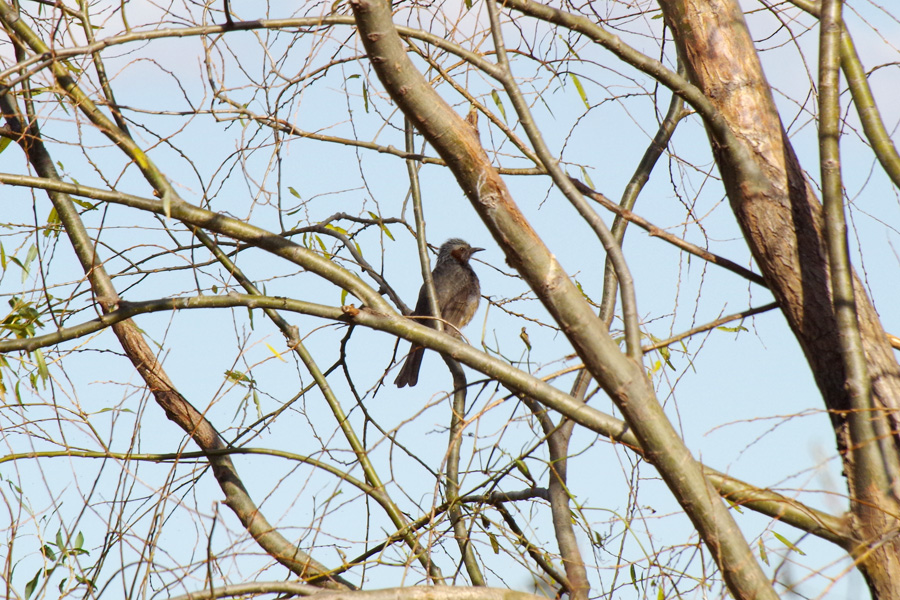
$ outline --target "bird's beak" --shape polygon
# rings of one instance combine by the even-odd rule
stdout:
[[[471,254],[473,254],[477,252],[483,251],[486,249],[478,247],[480,248],[472,248],[471,250]]]

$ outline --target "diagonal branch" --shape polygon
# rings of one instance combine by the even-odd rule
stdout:
[[[642,453],[641,444],[625,422],[584,404],[542,380],[482,352],[459,340],[389,311],[384,312],[350,306],[332,307],[292,299],[231,294],[223,296],[199,296],[191,298],[173,298],[143,303],[121,303],[119,309],[83,325],[95,332],[117,321],[147,312],[197,308],[216,308],[240,306],[286,310],[336,321],[351,322],[399,336],[413,343],[446,354],[514,390],[518,390],[591,430]],[[737,501],[751,509],[775,518],[844,547],[853,541],[845,520],[808,507],[797,501],[733,478],[703,465],[703,470],[720,495],[736,495]],[[283,244],[268,244],[275,234],[263,235],[260,230],[238,220],[182,203],[175,206],[173,217],[192,225],[206,224],[212,231],[249,243],[254,243],[275,254],[296,262],[325,278],[332,273],[317,271],[317,263],[304,263]],[[79,184],[16,175],[17,184],[75,194],[162,214],[160,201],[86,187]],[[57,333],[26,340],[0,341],[0,350],[27,349],[33,344],[38,347]]]
[[[130,319],[116,322],[112,327],[124,351],[169,419],[181,427],[203,451],[215,451],[225,448],[225,443],[212,424],[185,398],[180,394],[157,360],[138,327]],[[209,460],[215,477],[226,497],[225,504],[233,510],[249,533],[276,560],[302,578],[327,574],[328,569],[285,538],[269,524],[250,497],[229,457],[210,453]],[[114,310],[120,302],[117,292],[97,255],[92,241],[69,195],[52,190],[49,195],[72,244],[77,257],[89,279],[98,304],[104,313]],[[20,134],[18,140],[35,170],[44,178],[59,182],[60,178],[49,154],[43,144],[36,123],[31,123],[26,130],[11,97],[7,94],[0,94],[0,107],[9,127]],[[353,586],[340,578],[329,577],[321,582],[321,586],[342,589]]]
[[[515,204],[505,184],[493,168],[473,132],[452,109],[430,87],[411,62],[393,25],[389,3],[381,0],[352,0],[351,4],[364,45],[373,67],[389,94],[448,164],[459,184],[505,254],[510,265],[517,269],[562,329],[590,372],[614,401],[638,439],[648,461],[655,466],[711,551],[731,592],[739,598],[776,598],[775,593],[729,511],[706,479],[702,470],[667,418],[640,364],[620,352],[617,344]]]

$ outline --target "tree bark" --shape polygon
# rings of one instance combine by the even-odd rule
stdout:
[[[518,208],[506,186],[490,162],[472,128],[441,99],[412,64],[392,22],[390,4],[384,0],[350,0],[362,42],[378,78],[407,117],[439,153],[513,267],[517,269],[553,317],[591,373],[617,405],[643,448],[645,457],[656,468],[696,528],[718,564],[730,592],[741,600],[778,598],[731,515],[662,410],[642,365],[621,352],[616,342]]]
[[[765,188],[749,185],[730,152],[708,127],[713,149],[731,205],[753,255],[763,273],[807,359],[832,420],[849,488],[853,526],[858,544],[851,550],[876,599],[900,598],[900,540],[897,536],[900,510],[894,490],[896,471],[900,393],[900,370],[874,308],[858,278],[854,276],[858,321],[873,392],[873,410],[861,411],[852,404],[846,386],[846,374],[832,298],[822,207],[807,180],[785,133],[738,3],[734,0],[664,0],[660,2],[691,79],[717,107],[739,141],[744,144],[769,183]],[[880,439],[855,439],[850,426],[852,418],[870,419],[875,432],[884,432]],[[877,445],[873,461],[863,455]]]

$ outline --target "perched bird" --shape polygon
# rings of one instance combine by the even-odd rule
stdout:
[[[432,276],[437,300],[446,333],[459,337],[459,331],[472,319],[480,301],[480,286],[478,278],[469,264],[469,259],[475,253],[485,249],[474,248],[462,239],[453,238],[448,240],[440,247],[436,264]],[[394,383],[399,387],[416,385],[425,348],[413,344]],[[433,315],[430,309],[426,287],[424,284],[420,290],[413,317],[429,317]],[[433,319],[426,319],[422,321],[430,327],[435,327]]]

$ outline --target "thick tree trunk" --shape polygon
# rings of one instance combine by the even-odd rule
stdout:
[[[900,539],[897,535],[900,504],[891,489],[894,472],[889,465],[896,463],[900,398],[900,370],[876,313],[863,287],[855,280],[858,320],[873,390],[872,419],[875,431],[893,432],[880,441],[853,439],[849,425],[852,409],[845,383],[845,372],[833,306],[821,205],[805,178],[784,131],[737,0],[662,0],[661,4],[693,83],[699,87],[721,112],[739,141],[745,144],[769,183],[763,191],[744,180],[728,149],[710,133],[715,154],[732,207],[755,258],[805,354],[832,419],[848,483],[857,547],[850,548],[876,599],[900,598]],[[861,460],[860,448],[865,444],[879,444],[879,465]]]

